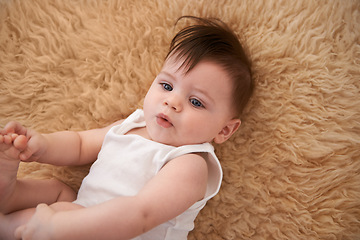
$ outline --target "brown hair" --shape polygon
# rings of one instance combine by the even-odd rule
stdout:
[[[244,109],[252,94],[254,86],[253,85],[250,61],[246,55],[243,48],[238,39],[235,35],[225,23],[218,19],[207,19],[190,16],[182,16],[177,22],[184,18],[189,18],[197,21],[197,24],[186,27],[178,32],[173,39],[170,45],[170,49],[165,59],[175,53],[177,58],[184,58],[185,60],[181,67],[185,67],[187,72],[194,68],[200,61],[205,60],[213,61],[223,67],[228,73],[234,84],[233,96],[235,109],[236,113],[236,117],[240,117]]]

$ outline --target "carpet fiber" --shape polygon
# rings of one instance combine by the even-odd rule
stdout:
[[[147,90],[162,65],[170,40],[185,22],[175,27],[175,21],[182,15],[219,18],[228,23],[244,45],[252,60],[256,89],[239,131],[225,144],[215,147],[225,172],[221,192],[210,201],[197,218],[195,230],[189,234],[189,239],[307,239],[360,239],[360,2],[348,0],[320,1],[238,0],[164,0],[160,1],[122,0],[32,0],[0,0],[0,127],[10,120],[16,120],[43,133],[61,130],[83,130],[104,126],[126,116],[141,106]],[[19,177],[45,178],[56,177],[77,189],[90,166],[69,168],[30,163],[20,165]]]

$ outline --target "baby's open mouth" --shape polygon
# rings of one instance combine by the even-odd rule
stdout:
[[[156,118],[157,120],[157,122],[161,127],[168,128],[172,126],[173,126],[173,125],[170,120],[169,117],[163,114],[158,114]]]

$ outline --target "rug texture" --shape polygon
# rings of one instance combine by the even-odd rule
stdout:
[[[316,1],[247,0],[162,0],[157,1],[127,0],[31,0],[0,0],[0,127],[15,119],[26,126],[45,133],[61,130],[82,130],[105,126],[128,115],[137,108],[141,108],[147,90],[161,67],[171,39],[186,21],[174,26],[176,19],[183,15],[221,18],[234,30],[246,49],[252,61],[256,90],[243,118],[240,130],[226,144],[215,146],[224,171],[224,178],[220,193],[210,201],[197,218],[195,230],[189,234],[189,239],[307,239],[360,239],[360,2],[348,0]],[[77,190],[89,167],[56,167],[25,162],[20,168],[19,177],[44,178],[56,177]]]

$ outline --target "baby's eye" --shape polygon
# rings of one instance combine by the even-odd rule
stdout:
[[[173,87],[169,84],[165,83],[161,83],[161,85],[162,85],[164,90],[168,91],[172,91],[173,89]]]
[[[194,98],[192,98],[191,100],[190,98],[190,103],[195,107],[201,108],[199,107],[204,107],[204,105],[198,100]]]

